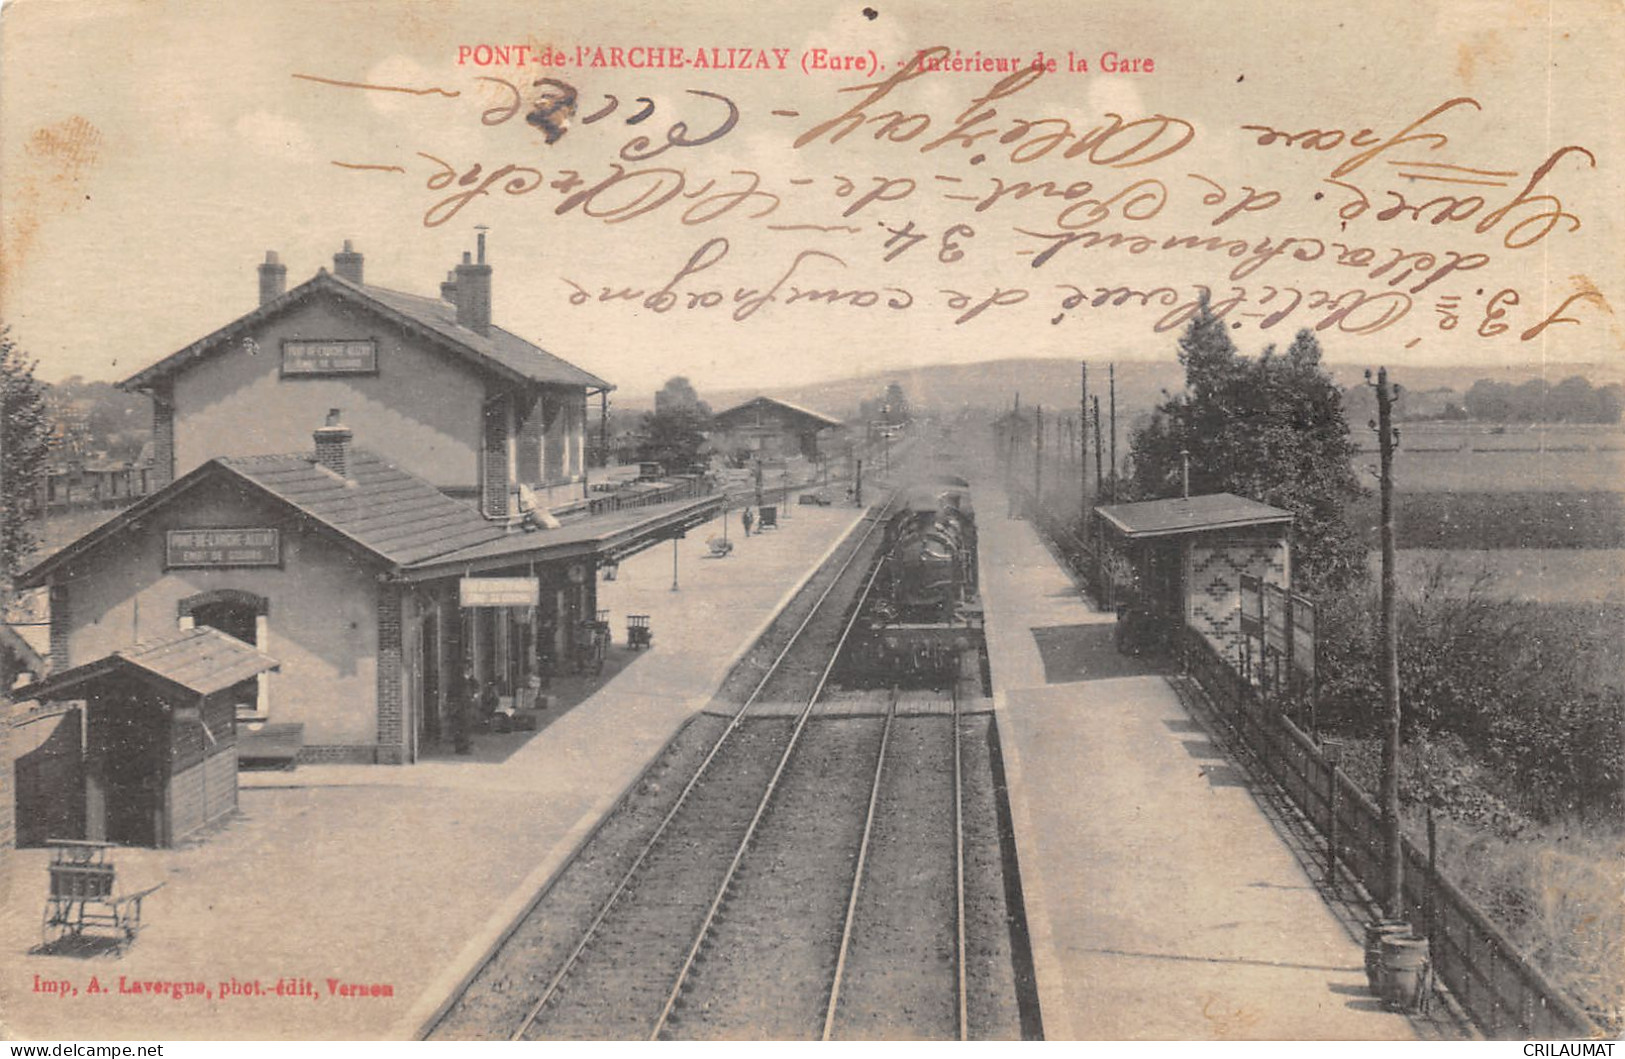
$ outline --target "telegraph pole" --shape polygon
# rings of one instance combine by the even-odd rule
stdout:
[[[1386,891],[1385,911],[1390,920],[1404,918],[1403,871],[1399,809],[1399,760],[1402,716],[1399,693],[1395,535],[1392,466],[1398,435],[1392,424],[1392,406],[1400,387],[1390,387],[1385,367],[1378,370],[1375,385],[1379,419],[1374,425],[1379,437],[1381,517],[1381,664],[1385,715],[1385,738],[1382,757],[1381,809],[1384,832]]]
[[[1034,486],[1034,505],[1035,513],[1041,505],[1042,473],[1043,438],[1042,406],[1038,404],[1035,408]]]
[[[1104,448],[1102,444],[1102,425],[1100,401],[1098,395],[1093,400],[1093,409],[1095,444],[1096,495],[1098,500],[1104,495],[1103,480],[1103,460]]]
[[[1080,447],[1079,476],[1080,498],[1080,518],[1086,528],[1088,515],[1088,497],[1087,482],[1088,460],[1088,408],[1087,361],[1080,361],[1080,374],[1081,388],[1079,429]]]
[[[1109,608],[1112,604],[1110,589],[1105,580],[1104,559],[1104,520],[1097,520],[1096,561],[1096,586],[1102,597],[1099,601],[1102,606]],[[1095,447],[1096,499],[1101,500],[1104,495],[1102,489],[1102,462],[1104,449],[1101,442],[1101,432],[1102,428],[1099,395],[1093,397]]]
[[[1115,389],[1115,362],[1109,365],[1110,411],[1110,459],[1113,472],[1111,482],[1111,500],[1114,505],[1118,498],[1117,423]]]

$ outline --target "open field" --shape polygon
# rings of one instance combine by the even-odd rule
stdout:
[[[1396,541],[1399,549],[1625,549],[1625,491],[1479,491],[1463,490],[1417,491],[1401,488],[1395,496]],[[1351,521],[1372,548],[1378,546],[1381,506],[1374,490],[1351,507]]]
[[[1413,447],[1407,437],[1395,459],[1396,486],[1410,492],[1432,491],[1521,492],[1613,491],[1625,488],[1625,450],[1548,449],[1438,450]],[[1377,481],[1375,453],[1362,453],[1355,461],[1363,483],[1374,489]]]
[[[1417,423],[1400,425],[1401,441],[1395,465],[1397,487],[1408,492],[1463,491],[1483,492],[1614,491],[1625,489],[1625,434],[1619,427],[1576,424],[1514,424],[1500,428],[1478,423]],[[1367,485],[1376,486],[1375,438],[1356,428],[1354,435],[1363,452],[1355,461]]]
[[[1625,603],[1625,549],[1514,549],[1492,550],[1422,548],[1401,550],[1398,554],[1401,583],[1419,584],[1428,569],[1440,562],[1449,564],[1453,582],[1464,590],[1480,572],[1488,572],[1494,579],[1487,589],[1493,597],[1509,601],[1551,604],[1582,603]],[[1370,567],[1374,578],[1380,573],[1380,552],[1370,554]]]

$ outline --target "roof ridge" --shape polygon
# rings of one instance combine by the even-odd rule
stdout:
[[[429,341],[451,344],[456,354],[481,369],[523,381],[598,388],[613,388],[610,383],[520,335],[493,323],[490,334],[479,333],[455,321],[454,307],[441,298],[373,285],[353,283],[323,268],[306,281],[270,301],[265,302],[120,381],[118,387],[136,390],[149,388],[155,380],[182,370],[200,357],[209,356],[243,332],[323,291],[358,300],[408,333],[416,332]],[[522,353],[565,370],[553,373],[563,378],[538,377],[527,370]]]

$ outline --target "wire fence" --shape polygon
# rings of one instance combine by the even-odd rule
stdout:
[[[1595,1038],[1604,1033],[1596,1020],[1534,964],[1459,887],[1435,868],[1427,853],[1405,836],[1403,840],[1405,918],[1429,939],[1435,975],[1488,1038]],[[1368,794],[1329,761],[1320,747],[1287,716],[1270,704],[1205,637],[1186,627],[1178,639],[1182,666],[1243,744],[1326,842],[1327,875],[1334,879],[1340,869],[1354,876],[1376,902],[1387,904],[1382,815]],[[1079,584],[1100,601],[1102,585],[1097,550],[1061,519],[1031,503],[1031,496],[1017,489],[1011,494]]]
[[[1482,1031],[1489,1037],[1570,1038],[1600,1036],[1601,1029],[1584,1010],[1532,963],[1452,881],[1433,868],[1427,853],[1403,837],[1405,917],[1430,939],[1435,973]],[[1377,902],[1387,902],[1382,815],[1369,796],[1327,760],[1321,749],[1288,718],[1264,703],[1254,688],[1201,636],[1186,628],[1181,640],[1181,660],[1189,674],[1306,818],[1327,839],[1328,857],[1356,877]]]

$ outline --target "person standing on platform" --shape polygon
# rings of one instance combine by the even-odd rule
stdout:
[[[472,730],[479,697],[479,687],[472,664],[464,663],[461,682],[453,701],[453,711],[451,719],[454,752],[459,755],[472,754]]]
[[[750,537],[754,522],[754,516],[751,508],[747,505],[742,511],[741,515],[745,537]]]

